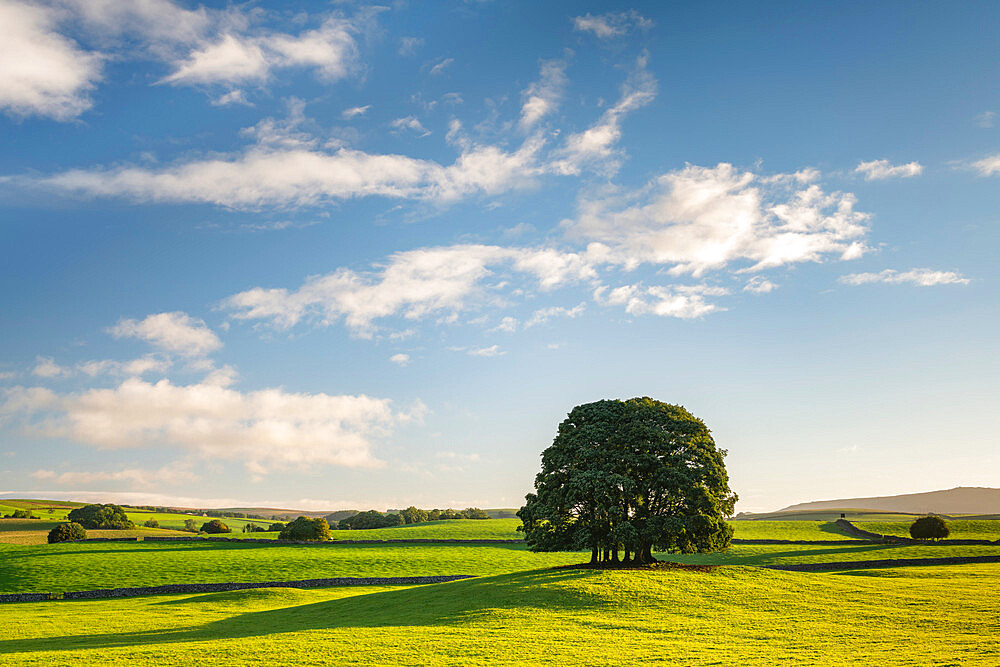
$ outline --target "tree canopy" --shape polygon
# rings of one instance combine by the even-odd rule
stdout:
[[[542,454],[542,468],[535,480],[535,493],[527,494],[525,506],[518,512],[529,548],[535,551],[591,550],[591,563],[619,562],[618,551],[623,550],[623,563],[653,563],[652,549],[685,553],[721,551],[728,547],[734,530],[725,520],[732,514],[737,497],[730,489],[724,463],[725,450],[717,449],[708,427],[682,407],[644,397],[625,400],[604,400],[575,407],[560,425],[554,441]]]
[[[48,533],[47,540],[49,544],[74,540],[86,539],[87,535],[84,527],[77,523],[64,523],[56,526]]]
[[[282,529],[278,537],[279,540],[292,540],[325,541],[330,539],[331,534],[329,525],[325,517],[310,518],[305,516],[301,516],[289,523]]]
[[[91,504],[72,510],[68,515],[69,521],[78,523],[86,529],[134,529],[135,525],[128,517],[124,509],[120,506],[113,504]]]
[[[947,538],[950,534],[950,530],[948,524],[942,517],[933,515],[917,518],[910,527],[909,531],[912,538],[917,539],[942,539]]]
[[[212,534],[231,533],[231,530],[225,523],[218,519],[213,519],[202,524],[200,531],[205,533]]]
[[[383,514],[374,509],[365,512],[361,512],[352,516],[342,519],[338,523],[338,529],[371,529],[393,527],[404,524],[404,519],[398,514],[391,513]]]

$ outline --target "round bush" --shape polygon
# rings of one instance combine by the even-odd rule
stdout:
[[[86,531],[83,526],[78,523],[73,522],[56,525],[48,534],[48,543],[55,543],[83,539],[87,537]]]
[[[117,529],[128,530],[136,528],[134,523],[128,519],[126,512],[122,507],[114,504],[92,504],[72,510],[68,515],[69,521],[78,523],[88,529]]]
[[[945,520],[938,516],[931,515],[919,518],[910,526],[910,534],[913,539],[941,539],[946,538],[950,535],[950,530]]]
[[[325,541],[330,539],[331,535],[329,525],[326,519],[322,517],[316,518],[312,518],[301,516],[289,523],[280,533],[278,539],[281,540],[292,540]]]
[[[144,527],[149,528],[159,528],[159,524],[157,520],[153,519],[147,519],[143,524]]]
[[[214,519],[204,523],[201,527],[201,532],[212,534],[227,533],[231,533],[232,531],[228,526],[218,519]]]

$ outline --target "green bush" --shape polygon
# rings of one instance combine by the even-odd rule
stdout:
[[[375,510],[369,510],[341,520],[338,523],[338,529],[342,530],[349,529],[372,529],[392,527],[402,525],[405,520],[398,514],[383,514]]]
[[[157,520],[153,519],[147,519],[143,524],[144,527],[149,528],[159,528],[159,524]]]
[[[285,528],[287,524],[283,522],[274,522],[268,527],[267,532],[280,532]]]
[[[481,520],[490,518],[487,512],[479,508],[468,508],[462,512],[467,519],[474,519]]]
[[[231,533],[232,531],[228,526],[218,519],[212,519],[201,526],[200,532],[211,534]]]
[[[184,523],[184,530],[188,532],[198,532],[197,527],[196,521],[193,519],[186,519]]]
[[[126,512],[121,506],[110,504],[92,504],[72,510],[68,515],[69,521],[77,523],[87,529],[117,529],[126,530],[135,528],[134,523],[128,519]]]
[[[55,526],[48,534],[48,542],[49,544],[74,540],[86,539],[87,535],[83,526],[76,522],[72,523],[66,523]]]
[[[325,541],[331,538],[330,528],[326,518],[322,517],[312,518],[301,516],[289,523],[281,531],[278,537],[279,540],[292,540]]]
[[[34,518],[31,514],[30,510],[20,509],[15,509],[11,517],[18,519],[29,519]]]
[[[916,519],[910,527],[909,531],[912,538],[917,539],[941,539],[946,538],[950,535],[950,530],[946,521],[938,516],[930,515]]]

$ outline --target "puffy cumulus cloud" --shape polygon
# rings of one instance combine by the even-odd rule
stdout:
[[[602,254],[604,259],[631,269],[645,263],[670,266],[669,272],[675,276],[689,273],[697,277],[710,270],[723,269],[736,262],[753,264],[744,270],[755,271],[800,262],[824,260],[829,257],[847,259],[858,257],[865,249],[862,239],[867,232],[868,215],[854,210],[856,199],[851,193],[825,192],[818,184],[802,185],[796,179],[764,180],[757,175],[723,163],[713,167],[690,166],[664,174],[639,191],[615,193],[581,200],[578,219],[564,222],[568,237],[591,242],[590,255]]]
[[[411,360],[410,355],[403,353],[398,353],[391,356],[389,360],[394,363],[400,366],[405,366],[409,364]]]
[[[540,77],[522,92],[522,108],[519,126],[524,131],[531,130],[540,120],[554,112],[558,107],[568,82],[565,72],[566,62],[559,60],[542,61],[540,69]]]
[[[995,154],[971,163],[971,167],[981,176],[985,177],[1000,174],[1000,154]]]
[[[184,312],[177,311],[149,315],[144,320],[122,319],[108,331],[117,338],[136,338],[144,340],[165,351],[192,358],[204,356],[221,348],[222,343],[213,331],[209,329],[203,320],[193,318]]]
[[[378,466],[382,464],[372,453],[373,440],[387,435],[396,424],[420,419],[425,409],[419,402],[410,412],[394,411],[389,400],[364,396],[289,393],[277,388],[243,393],[208,380],[188,385],[176,385],[165,379],[152,384],[133,377],[113,388],[61,394],[35,387],[15,387],[4,391],[0,409],[0,418],[21,419],[28,435],[63,438],[101,448],[158,447],[178,446],[205,458],[243,461],[250,472],[260,475],[273,468],[285,468],[320,463],[354,468]]]
[[[201,478],[185,466],[171,465],[155,470],[136,468],[127,468],[114,471],[71,471],[59,473],[55,471],[46,469],[40,469],[28,475],[33,478],[42,481],[50,481],[58,485],[65,486],[88,485],[96,482],[119,481],[126,482],[138,488],[145,488],[158,484],[175,485],[195,481]]]
[[[618,170],[624,153],[616,147],[622,135],[621,122],[625,115],[651,102],[656,97],[657,81],[646,69],[648,55],[644,54],[637,59],[634,69],[622,87],[621,96],[616,104],[603,113],[599,121],[586,130],[568,135],[563,145],[553,152],[549,168],[555,172],[566,175],[577,175],[586,167],[594,168],[603,173],[612,174]]]
[[[182,59],[173,63],[174,71],[162,80],[166,83],[187,85],[196,84],[216,84],[237,85],[262,82],[270,78],[275,69],[299,66],[314,68],[324,80],[333,81],[346,77],[358,67],[357,47],[352,34],[356,29],[354,22],[338,17],[330,17],[317,29],[304,31],[297,35],[282,33],[267,33],[259,35],[241,35],[225,33],[204,41]]]
[[[949,271],[941,271],[924,268],[916,268],[906,271],[900,271],[888,269],[875,273],[857,273],[840,276],[839,283],[850,285],[860,285],[876,283],[893,284],[910,284],[923,287],[941,285],[967,285],[971,281],[957,272]]]
[[[457,245],[420,249],[394,254],[380,270],[365,275],[343,268],[329,274],[310,278],[298,289],[293,291],[282,288],[254,288],[227,298],[222,304],[235,319],[265,321],[280,329],[288,329],[308,317],[327,327],[342,319],[357,335],[370,336],[376,320],[393,316],[416,320],[431,314],[456,313],[491,297],[491,288],[504,281],[498,272],[506,269],[528,274],[544,289],[551,289],[564,283],[589,279],[596,274],[585,256],[548,249],[512,248],[482,245]]]
[[[881,180],[892,178],[908,178],[917,176],[921,174],[923,170],[923,166],[918,162],[914,162],[898,165],[892,165],[888,160],[883,159],[864,162],[862,162],[856,167],[855,172],[864,175],[866,181]]]
[[[645,31],[653,27],[653,21],[644,17],[634,10],[626,12],[611,12],[594,16],[589,13],[583,16],[571,17],[574,30],[592,34],[601,40],[610,40],[622,37],[636,29]]]
[[[52,357],[37,356],[36,360],[36,364],[32,370],[32,374],[42,378],[54,378],[72,375],[74,371],[70,368],[64,367],[56,363]]]
[[[75,42],[57,32],[57,23],[61,13],[51,7],[8,0],[0,0],[0,23],[3,27],[3,38],[0,42],[0,108],[16,116],[37,115],[63,121],[73,119],[91,106],[90,92],[101,77],[103,56],[83,49]]]
[[[627,313],[634,315],[652,314],[663,317],[671,317],[683,319],[695,319],[716,311],[723,311],[727,309],[707,301],[706,297],[727,295],[729,291],[724,288],[701,285],[643,286],[638,285],[626,285],[612,289],[602,286],[595,290],[595,300],[604,305],[624,305]]]

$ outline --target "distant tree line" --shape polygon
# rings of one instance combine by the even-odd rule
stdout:
[[[32,514],[31,510],[23,509],[16,509],[10,514],[4,515],[3,518],[24,519],[38,519],[41,518]]]
[[[194,513],[210,517],[247,519],[268,520],[270,517],[258,514],[209,509],[185,510],[163,506],[130,506],[135,509],[159,513]]]
[[[383,513],[373,509],[365,512],[360,512],[331,523],[331,527],[342,530],[349,530],[385,528],[441,520],[464,519],[490,519],[488,513],[480,508],[466,508],[465,510],[441,509],[424,510],[411,505],[407,509],[396,512]]]

